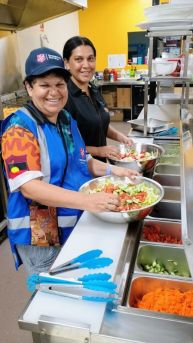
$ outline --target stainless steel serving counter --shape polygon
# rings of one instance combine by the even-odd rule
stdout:
[[[86,250],[99,248],[103,250],[105,256],[112,257],[114,262],[111,267],[99,270],[111,273],[113,280],[118,284],[118,291],[119,301],[113,305],[100,303],[72,300],[59,296],[42,293],[38,291],[33,295],[19,319],[19,328],[31,331],[34,343],[58,343],[62,342],[107,343],[129,342],[148,343],[193,343],[193,318],[139,309],[129,306],[128,297],[131,281],[136,278],[135,264],[140,238],[142,223],[138,222],[130,224],[114,224],[103,222],[91,214],[85,212],[76,227],[69,239],[54,263],[54,267],[62,263],[63,259],[68,259]],[[193,181],[193,152],[192,137],[193,127],[190,123],[179,123],[181,158],[180,162],[181,196],[181,221],[175,220],[173,221],[182,225],[183,241],[182,250],[184,247],[190,271],[193,276],[192,250],[193,238],[192,224],[193,220],[193,195],[192,191]],[[193,288],[192,278],[185,278],[185,281],[179,278],[183,286],[185,282]],[[69,277],[83,275],[79,272],[69,272],[64,276]],[[140,286],[145,288],[149,279],[143,275],[144,283]],[[154,282],[162,283],[159,278],[155,277]],[[166,282],[169,283],[169,277],[166,277]],[[176,199],[173,204],[179,204]]]

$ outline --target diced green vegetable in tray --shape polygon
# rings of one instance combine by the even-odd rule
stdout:
[[[163,263],[156,260],[155,260],[150,264],[141,264],[141,268],[145,271],[146,271],[150,273],[162,274],[169,275],[186,277],[190,277],[190,274],[187,272],[180,272],[178,269],[178,263],[175,261],[171,259],[170,261],[168,258],[167,262],[167,266]]]

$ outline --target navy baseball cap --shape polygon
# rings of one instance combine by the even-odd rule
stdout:
[[[62,57],[59,53],[54,50],[53,50],[49,48],[43,47],[31,51],[26,61],[25,65],[25,69],[26,77],[31,76],[38,76],[52,70],[57,69],[61,69],[62,73],[64,76],[66,80],[68,80],[70,75],[70,73],[65,69],[64,62]]]

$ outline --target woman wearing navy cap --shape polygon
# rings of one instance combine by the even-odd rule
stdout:
[[[78,192],[81,185],[95,176],[101,176],[110,172],[108,165],[92,158],[87,152],[82,138],[77,127],[76,121],[72,119],[69,113],[63,109],[68,98],[67,83],[70,74],[65,70],[62,57],[55,51],[47,48],[40,48],[32,51],[27,59],[25,68],[26,76],[24,83],[31,100],[18,110],[3,121],[2,130],[2,154],[9,187],[9,195],[7,212],[8,218],[8,234],[12,251],[17,269],[22,262],[29,274],[36,273],[48,270],[58,253],[61,245],[67,240],[83,210],[94,212],[107,211],[116,211],[120,201],[116,195],[98,193],[89,195]],[[139,173],[123,168],[112,166],[111,172],[116,175],[133,177]]]

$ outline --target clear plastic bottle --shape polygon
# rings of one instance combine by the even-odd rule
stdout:
[[[126,75],[126,73],[124,69],[122,69],[121,72],[121,79],[125,79]]]
[[[114,81],[114,75],[112,71],[111,71],[109,75],[109,81],[112,82]]]

